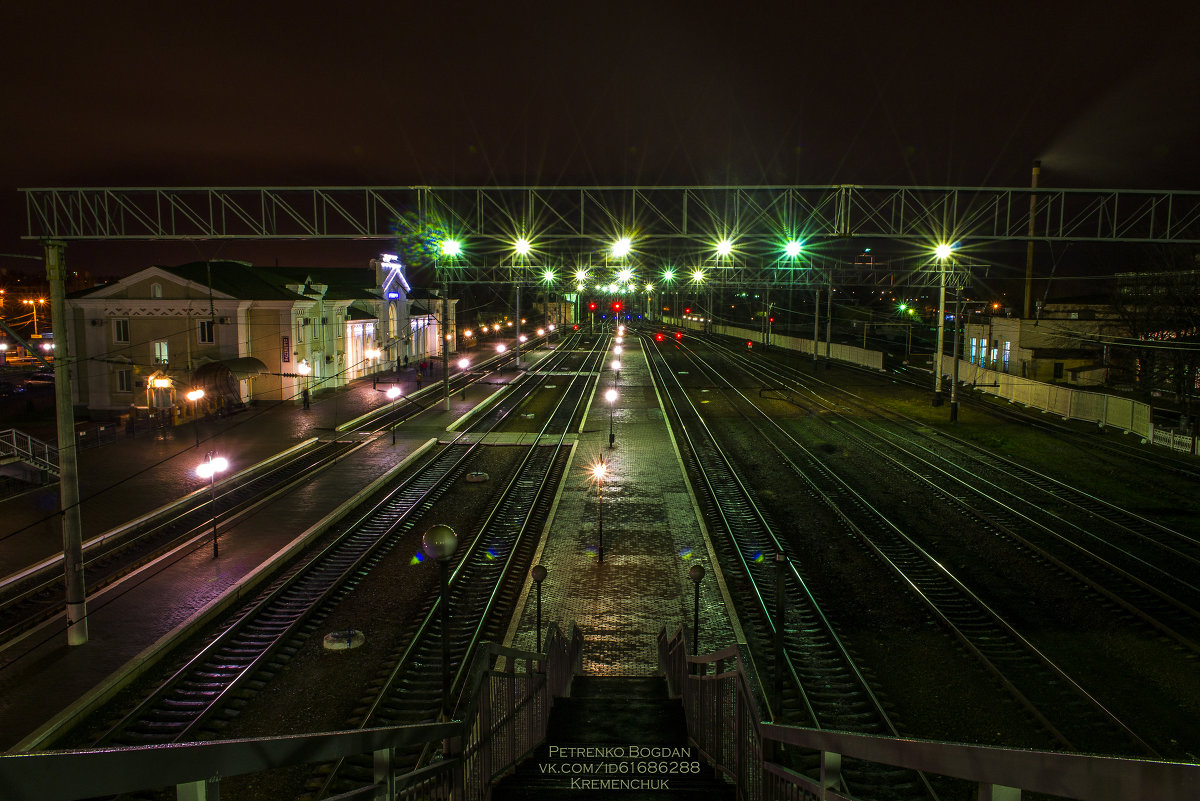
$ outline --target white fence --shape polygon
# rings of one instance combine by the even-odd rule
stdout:
[[[1064,419],[1082,420],[1132,433],[1149,442],[1183,453],[1195,454],[1198,450],[1196,438],[1167,430],[1156,430],[1152,421],[1150,405],[1127,398],[1071,388],[1063,385],[1049,384],[996,371],[959,359],[959,380],[969,388],[1003,397],[1013,402],[1059,415]],[[883,353],[849,345],[833,343],[829,346],[830,359],[879,370],[883,370]],[[772,336],[771,345],[812,355],[814,340],[785,336]],[[759,343],[762,331],[731,326],[713,325],[713,333]],[[693,330],[702,330],[704,323],[685,318],[674,323]],[[948,354],[943,363],[947,375],[953,370],[953,359]],[[825,342],[816,342],[817,354],[823,358],[825,354]]]

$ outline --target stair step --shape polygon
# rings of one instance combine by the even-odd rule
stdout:
[[[733,801],[735,788],[716,778],[712,770],[687,743],[686,721],[680,701],[670,698],[663,677],[612,677],[578,676],[573,680],[569,697],[555,699],[545,743],[492,790],[495,801],[525,801],[589,799],[616,797],[627,799],[699,798]]]

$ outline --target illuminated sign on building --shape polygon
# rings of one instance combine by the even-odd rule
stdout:
[[[408,281],[405,272],[405,267],[396,254],[381,254],[380,259],[384,274],[383,287],[385,297],[390,300],[400,299],[401,295],[401,288],[405,294],[411,292],[411,286]]]

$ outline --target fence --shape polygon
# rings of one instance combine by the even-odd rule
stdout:
[[[1149,404],[1124,397],[1080,390],[1063,385],[1049,384],[993,370],[959,359],[959,380],[970,388],[1004,397],[1015,403],[1057,414],[1064,418],[1091,422],[1135,434],[1149,442],[1183,453],[1198,453],[1198,442],[1193,436],[1155,429]],[[829,347],[830,359],[879,370],[883,370],[883,353],[833,342]],[[771,340],[773,345],[807,354],[813,354],[814,340],[774,335]],[[759,331],[731,326],[713,325],[714,333],[746,340],[761,336]],[[675,324],[699,330],[704,324],[686,319],[676,320]],[[947,355],[943,368],[948,375],[953,369],[953,355]],[[825,343],[815,342],[818,355],[824,356]]]
[[[322,763],[362,754],[373,754],[376,781],[337,798],[412,799],[487,799],[492,783],[543,742],[554,695],[563,695],[581,664],[583,637],[573,625],[569,637],[552,625],[543,655],[483,644],[477,651],[453,721],[332,733],[144,747],[116,748],[0,755],[0,783],[5,801],[66,801],[174,786],[178,798],[198,801],[219,796],[220,778],[248,774],[293,765]],[[435,758],[431,763],[396,776],[391,767],[397,749],[423,748]],[[514,668],[500,673],[489,668],[502,655]]]
[[[1129,801],[1134,798],[1161,801],[1192,801],[1200,784],[1200,765],[883,737],[774,724],[763,720],[763,692],[742,646],[734,646],[712,654],[690,657],[683,627],[671,638],[663,629],[658,636],[659,660],[673,695],[682,697],[690,739],[720,774],[736,787],[739,801],[760,801],[764,799],[811,799],[825,801],[850,801],[840,770],[844,757],[965,780],[976,784],[979,801],[1006,801],[1020,798],[1025,791],[1088,801]],[[785,750],[795,753],[799,749],[817,756],[816,766],[803,773],[777,761],[772,756]]]

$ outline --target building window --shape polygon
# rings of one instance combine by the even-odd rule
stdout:
[[[202,344],[211,344],[215,342],[214,335],[214,323],[210,320],[203,320],[198,323],[199,338],[198,341]]]
[[[990,354],[990,365],[992,369],[996,368],[998,361],[998,350],[996,347],[992,347]]]
[[[113,321],[113,341],[123,343],[129,342],[129,323],[127,319],[117,319]]]
[[[297,318],[296,325],[296,340],[297,344],[301,344],[304,342],[305,322],[303,318]]]
[[[152,298],[163,298],[162,285],[159,283],[152,283],[150,289],[150,293]]]
[[[117,391],[123,393],[132,392],[132,372],[128,369],[123,369],[116,372],[117,384]]]
[[[169,363],[168,352],[168,345],[167,341],[156,341],[153,343],[154,349],[154,364],[165,365]]]
[[[1055,362],[1053,369],[1053,378],[1056,380],[1062,379],[1064,376],[1064,363],[1060,362]]]
[[[976,338],[972,337],[970,341],[970,354],[969,361],[971,364],[975,364],[977,359],[977,348],[978,344]]]
[[[1006,374],[1009,370],[1011,342],[1005,342],[1003,352],[1003,369]]]

